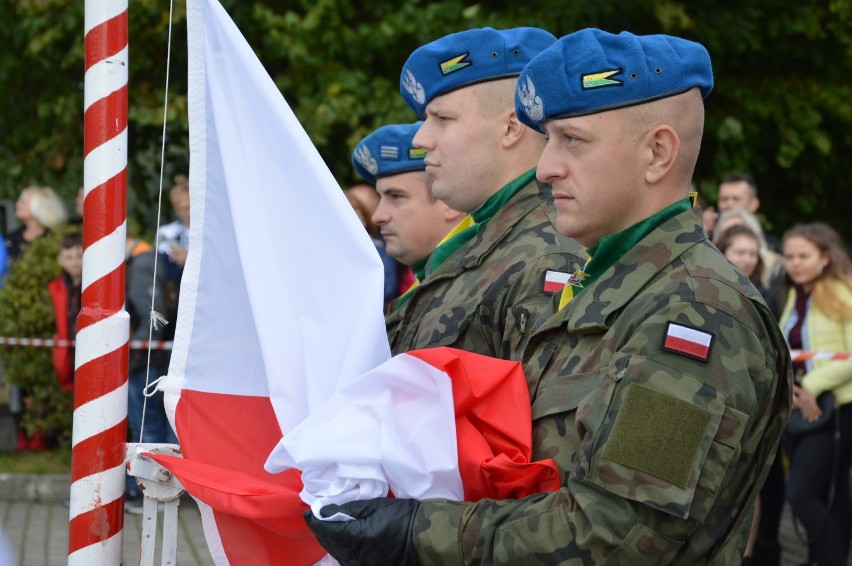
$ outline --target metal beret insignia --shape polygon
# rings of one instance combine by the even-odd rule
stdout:
[[[522,80],[518,86],[518,98],[530,119],[536,122],[541,121],[544,115],[544,107],[542,98],[536,95],[536,88],[531,78],[528,75],[524,85]]]
[[[376,160],[372,155],[368,147],[364,145],[359,145],[353,153],[353,157],[372,175],[376,175],[378,171],[378,164]]]
[[[423,104],[425,101],[425,92],[423,87],[417,80],[413,73],[409,70],[405,68],[403,80],[403,86],[405,89],[413,98],[418,104]]]

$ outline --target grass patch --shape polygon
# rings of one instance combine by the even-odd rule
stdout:
[[[33,474],[71,473],[71,448],[57,449],[29,452],[0,452],[0,473]]]

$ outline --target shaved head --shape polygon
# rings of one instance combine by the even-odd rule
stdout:
[[[680,142],[678,161],[672,172],[678,184],[689,184],[692,179],[699,152],[703,134],[704,118],[704,106],[699,90],[695,88],[684,93],[647,103],[626,108],[626,116],[629,123],[628,127],[637,141],[650,131],[659,125],[666,124],[672,127],[678,135]]]

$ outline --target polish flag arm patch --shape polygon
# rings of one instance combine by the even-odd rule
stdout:
[[[568,282],[570,277],[570,273],[551,270],[546,270],[543,280],[543,286],[542,288],[543,292],[552,294],[553,293],[560,292]]]
[[[714,337],[712,333],[672,322],[668,322],[662,346],[662,350],[678,354],[704,362],[708,360]]]

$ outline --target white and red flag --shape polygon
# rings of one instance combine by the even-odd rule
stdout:
[[[382,314],[383,270],[375,248],[314,146],[244,38],[217,0],[188,0],[191,247],[183,275],[175,341],[165,390],[167,410],[178,435],[184,458],[156,456],[199,502],[208,544],[216,564],[313,564],[324,555],[301,517],[308,504],[372,497],[389,492],[416,497],[514,497],[559,487],[559,476],[552,461],[530,463],[531,419],[527,388],[520,365],[448,349],[414,352],[390,359]]]
[[[699,329],[672,322],[668,322],[663,345],[664,350],[680,354],[703,361],[708,359],[713,340],[713,334],[709,332]]]
[[[331,394],[338,379],[358,376],[390,357],[382,316],[382,266],[374,246],[322,159],[255,54],[217,0],[187,1],[189,89],[191,230],[190,251],[183,275],[175,341],[166,386],[167,399],[186,460],[245,475],[273,486],[294,479],[264,472],[262,468],[278,440]],[[205,528],[216,562],[241,564],[240,551],[263,557],[268,529],[238,519],[246,511],[213,508],[205,512]],[[242,487],[216,475],[224,490]],[[223,546],[216,550],[217,532]],[[241,545],[227,544],[236,537]]]

